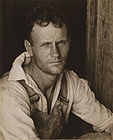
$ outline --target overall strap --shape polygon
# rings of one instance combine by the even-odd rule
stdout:
[[[18,82],[25,88],[28,94],[30,101],[31,104],[33,104],[39,101],[40,97],[39,96],[34,90],[34,89],[28,86],[25,82],[25,80],[19,80]]]
[[[39,101],[40,97],[34,90],[33,88],[28,86],[25,82],[25,80],[19,80],[18,82],[25,88],[27,92],[30,99],[31,104],[33,104]],[[60,94],[59,92],[59,97],[61,101],[61,102],[66,103],[68,103],[67,96],[67,87],[66,76],[64,72],[62,79],[61,84]]]
[[[67,85],[66,76],[64,72],[63,75],[61,83],[61,87],[59,95],[59,97],[62,102],[67,104],[69,101],[67,99]]]

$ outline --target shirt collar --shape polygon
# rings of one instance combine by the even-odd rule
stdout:
[[[9,73],[9,77],[8,80],[23,80],[27,81],[27,78],[25,73],[22,67],[22,65],[26,65],[30,62],[31,58],[29,54],[27,53],[29,52],[24,52],[18,56],[13,63],[12,67]]]

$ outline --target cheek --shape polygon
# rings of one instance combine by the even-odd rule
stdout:
[[[69,50],[69,46],[67,45],[68,46],[63,47],[60,49],[62,57],[65,57],[63,58],[67,57]]]
[[[47,59],[49,56],[49,51],[45,50],[47,51],[43,50],[39,49],[41,50],[36,49],[38,50],[34,50],[34,58],[36,61],[41,63],[42,61],[42,63],[47,61]]]

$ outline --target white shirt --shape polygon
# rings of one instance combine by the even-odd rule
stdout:
[[[21,80],[24,79],[27,85],[33,88],[35,91],[40,97],[40,99],[38,103],[38,109],[43,112],[47,113],[47,102],[45,97],[39,88],[31,77],[26,73],[24,71],[22,68],[22,64],[28,64],[30,60],[30,58],[27,52],[23,52],[19,57],[17,57],[13,64],[12,68],[9,73],[8,75],[4,75],[2,79],[0,81],[0,129],[1,135],[0,140],[31,140],[29,139],[35,140],[33,139],[39,140],[38,135],[36,132],[35,127],[33,121],[30,117],[30,103],[29,99],[28,94],[24,88],[17,80]],[[67,98],[69,101],[68,105],[67,114],[69,115],[70,110],[76,115],[78,116],[87,122],[93,125],[95,130],[101,131],[105,130],[107,131],[109,127],[113,122],[113,113],[103,105],[98,102],[95,98],[94,94],[90,89],[86,80],[80,78],[72,71],[65,70],[66,77],[67,83]],[[51,107],[51,111],[52,110],[58,97],[61,85],[62,73],[61,73],[58,78],[54,92],[53,99]]]

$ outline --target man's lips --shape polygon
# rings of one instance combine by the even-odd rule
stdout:
[[[57,60],[59,61],[55,61],[49,62],[52,64],[57,64],[62,63],[62,60]]]
[[[59,60],[50,62],[51,63],[61,63],[62,61],[63,60]]]

